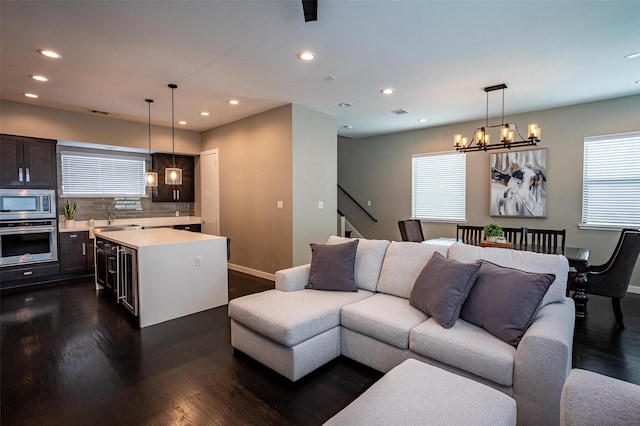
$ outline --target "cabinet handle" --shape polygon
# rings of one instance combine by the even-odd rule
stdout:
[[[26,170],[26,182],[30,182],[30,169],[28,168],[24,169]]]
[[[71,234],[70,233],[69,238],[77,238],[78,235],[76,234]]]
[[[85,256],[86,256],[87,252],[86,251],[86,243],[83,242],[82,245],[82,255]]]
[[[177,190],[176,191],[177,195],[176,200],[179,200],[180,198],[180,193],[179,189]]]
[[[22,167],[19,167],[18,172],[18,178],[19,182],[23,182],[23,172]]]
[[[27,271],[22,274],[25,276],[29,276],[33,274],[33,272],[31,271]]]

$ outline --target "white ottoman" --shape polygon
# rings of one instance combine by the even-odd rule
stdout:
[[[405,361],[391,370],[357,399],[328,421],[325,425],[414,425],[423,424],[448,426],[455,425],[516,425],[516,403],[512,398],[490,387],[413,359]]]

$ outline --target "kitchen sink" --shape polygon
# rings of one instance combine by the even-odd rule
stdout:
[[[107,232],[117,231],[134,230],[138,230],[142,229],[142,226],[138,225],[130,224],[132,225],[113,225],[94,227],[93,230],[94,233]]]

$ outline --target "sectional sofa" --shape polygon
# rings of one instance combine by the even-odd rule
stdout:
[[[417,243],[358,239],[352,276],[358,291],[327,291],[308,288],[313,265],[303,265],[276,272],[275,289],[234,299],[229,304],[232,346],[293,381],[298,380],[341,354],[383,372],[387,372],[407,359],[412,358],[443,368],[497,389],[514,398],[517,405],[518,424],[558,424],[560,417],[560,395],[571,366],[572,346],[575,311],[573,301],[565,297],[568,263],[564,256],[493,248],[484,248],[457,243],[451,246]],[[508,274],[517,273],[549,276],[547,286],[533,305],[509,294],[511,288],[524,288],[522,278],[511,279],[506,288],[478,285],[483,266],[479,267],[476,284],[462,297],[464,304],[453,309],[456,315],[463,315],[472,302],[476,288],[491,289],[489,301],[485,296],[482,312],[484,316],[502,315],[502,329],[509,333],[516,327],[508,323],[512,317],[528,311],[529,320],[517,340],[509,341],[496,330],[491,318],[479,326],[460,317],[443,327],[441,320],[415,307],[414,296],[419,282],[437,277],[428,267],[444,258],[450,263],[475,264],[502,267]],[[327,245],[346,245],[351,239],[331,236]],[[445,304],[452,302],[445,297]]]

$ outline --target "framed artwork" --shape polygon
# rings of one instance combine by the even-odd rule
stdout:
[[[509,151],[490,155],[490,216],[533,217],[546,218],[547,188],[547,148],[521,151]]]

